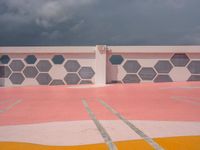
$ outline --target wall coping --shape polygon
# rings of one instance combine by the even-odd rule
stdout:
[[[200,46],[109,46],[110,51],[113,53],[200,53]]]
[[[93,46],[25,46],[21,47],[22,46],[18,47],[0,47],[0,53],[95,53],[95,47]]]
[[[96,46],[37,46],[9,47],[0,47],[0,53],[95,53],[96,47],[103,46],[104,45],[98,45],[95,47]],[[107,46],[107,50],[112,52],[113,53],[200,53],[200,46],[196,46],[190,45],[192,46],[185,45],[187,46]]]

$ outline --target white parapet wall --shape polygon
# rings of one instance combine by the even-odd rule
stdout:
[[[0,86],[6,87],[11,86],[21,86],[44,85],[54,85],[77,84],[95,84],[118,83],[130,83],[153,82],[170,82],[193,81],[200,81],[200,46],[114,46],[99,45],[95,46],[63,46],[55,47],[57,46],[47,47],[43,46],[39,47],[0,47]]]

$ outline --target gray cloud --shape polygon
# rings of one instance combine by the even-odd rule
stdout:
[[[200,21],[199,17],[200,11],[200,1],[198,0],[146,0],[0,0],[0,45],[93,45],[98,44],[121,45],[167,45],[190,44],[200,44]]]

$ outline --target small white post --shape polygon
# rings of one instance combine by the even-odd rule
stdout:
[[[107,46],[105,45],[97,45],[96,48],[96,55],[95,66],[96,64],[95,73],[95,84],[106,84],[106,60]]]

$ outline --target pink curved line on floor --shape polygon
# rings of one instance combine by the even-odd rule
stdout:
[[[186,82],[184,83],[152,83],[130,84],[122,85],[120,84],[102,87],[92,88],[69,88],[66,86],[44,86],[26,87],[4,88],[0,89],[1,100],[13,98],[22,100],[22,102],[5,113],[0,114],[0,125],[4,125],[27,124],[45,122],[61,121],[80,120],[90,120],[90,119],[82,103],[83,98],[87,100],[91,106],[91,108],[97,115],[99,120],[116,120],[116,117],[105,110],[96,100],[99,98],[103,100],[118,111],[129,120],[152,120],[175,121],[200,121],[200,106],[182,101],[175,101],[170,97],[173,96],[194,97],[196,98],[200,97],[200,88],[191,88],[194,87],[200,87],[200,82]],[[188,88],[179,88],[181,87],[190,87]]]

